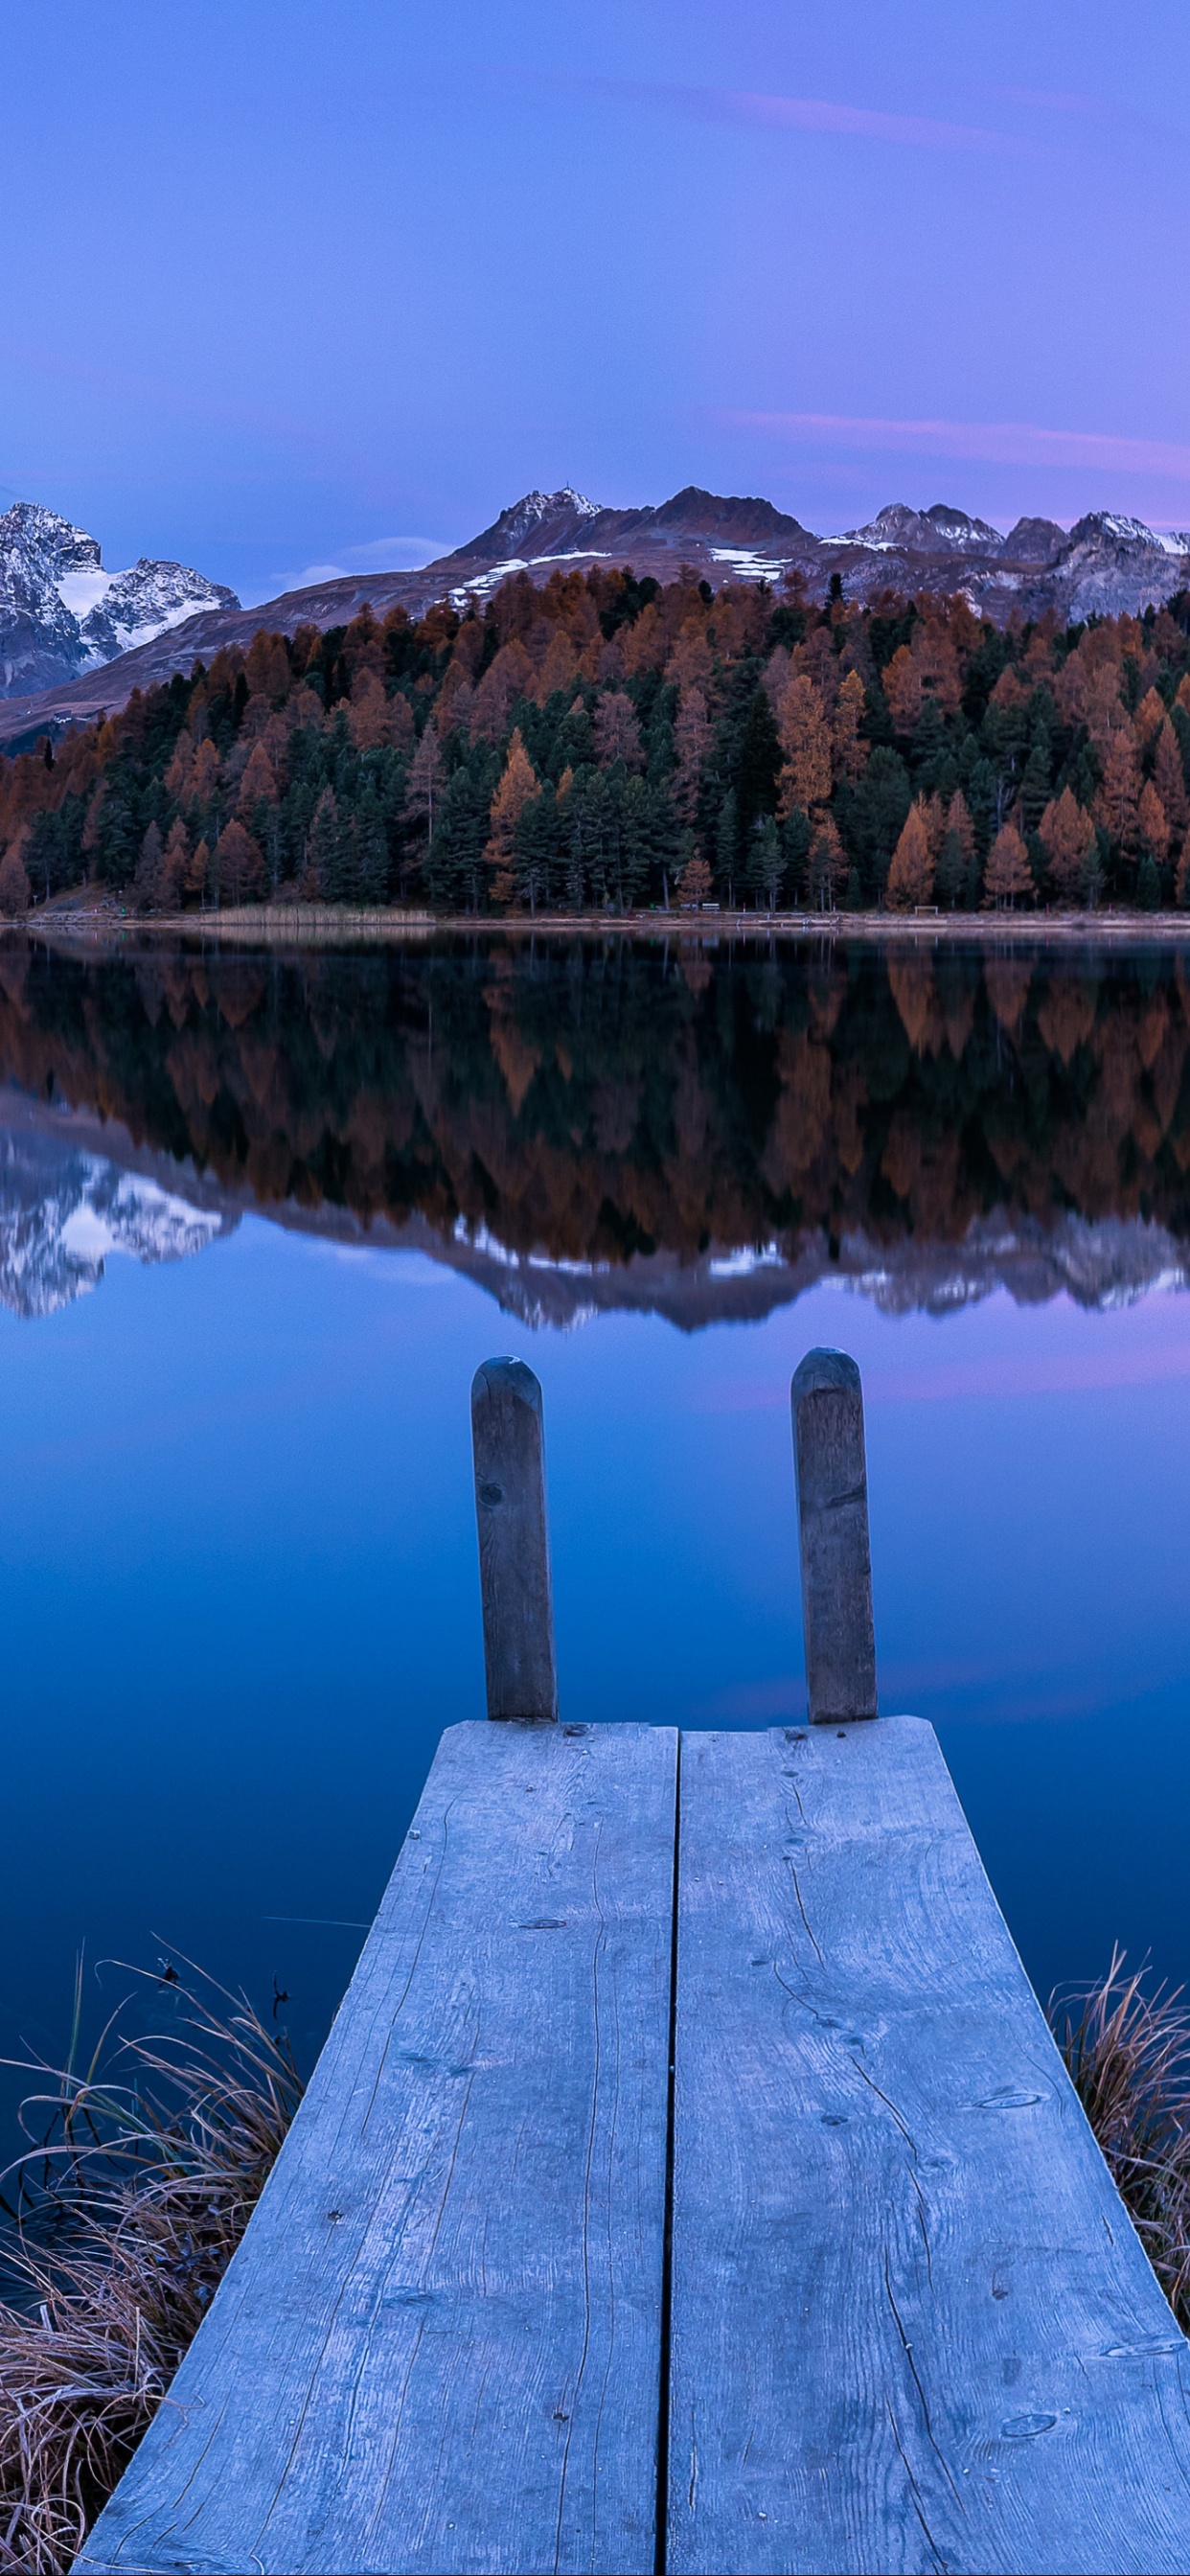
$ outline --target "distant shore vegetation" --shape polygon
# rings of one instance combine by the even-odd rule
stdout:
[[[397,608],[380,624],[367,608],[347,627],[266,633],[129,702],[121,713],[0,762],[0,912],[18,914],[88,883],[153,916],[275,900],[363,907],[416,905],[447,915],[620,913],[706,903],[768,911],[1190,908],[1190,593],[1151,611],[1064,628],[1055,617],[1001,629],[977,618],[964,599],[882,597],[862,608],[838,594],[812,607],[797,585],[637,581],[629,569],[507,579],[488,600],[436,606],[416,622]]]

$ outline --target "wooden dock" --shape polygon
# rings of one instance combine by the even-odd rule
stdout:
[[[859,1375],[836,1354],[812,1354],[793,1383],[811,1722],[751,1734],[557,1722],[538,1388],[519,1364],[489,1364],[473,1394],[489,1706],[505,1716],[448,1729],[344,2004],[257,2212],[167,2399],[76,2564],[90,2576],[266,2571],[508,2571],[508,2576],[756,2576],[922,2570],[1104,2576],[1190,2570],[1190,2358],[1085,2120],[993,1897],[931,1728],[875,1712]]]

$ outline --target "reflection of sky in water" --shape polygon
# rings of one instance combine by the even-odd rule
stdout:
[[[570,1716],[765,1725],[803,1705],[787,1388],[795,1362],[814,1341],[839,1341],[860,1359],[867,1392],[878,1640],[885,1707],[910,1706],[936,1720],[999,1895],[1039,1988],[1101,1969],[1116,1938],[1178,1978],[1190,1970],[1183,1859],[1189,1665],[1184,1534],[1190,1515],[1190,1300],[1172,1292],[1099,1314],[1062,1299],[1023,1310],[1002,1293],[954,1315],[889,1317],[846,1288],[820,1288],[761,1322],[683,1334],[652,1317],[608,1314],[567,1335],[511,1328],[480,1288],[420,1255],[331,1247],[250,1219],[192,1261],[111,1264],[103,1290],[32,1324],[0,1313],[8,1861],[0,1896],[5,1981],[0,2049],[64,2045],[75,1949],[142,1961],[175,1946],[267,1998],[276,1970],[307,2059],[326,2023],[378,1898],[441,1726],[483,1708],[467,1387],[478,1359],[506,1347],[527,1355],[545,1384],[560,1676]]]

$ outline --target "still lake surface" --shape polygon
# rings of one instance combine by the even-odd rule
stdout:
[[[0,1885],[0,2054],[65,2054],[76,1955],[85,1948],[88,2026],[127,1982],[108,1962],[188,1957],[282,2015],[308,2068],[349,1975],[444,1725],[484,1709],[467,1392],[477,1362],[504,1349],[527,1358],[544,1383],[560,1685],[568,1717],[761,1727],[805,1708],[787,1383],[808,1346],[843,1345],[864,1370],[881,1702],[935,1722],[998,1895],[1038,1991],[1101,1973],[1116,1941],[1176,1982],[1190,1977],[1185,1847],[1190,1771],[1190,985],[1173,954],[926,952],[440,941],[399,951],[258,956],[152,944],[76,957],[11,937],[0,951],[0,1367],[6,1858]],[[20,2079],[0,2082],[0,2142],[11,2153]]]

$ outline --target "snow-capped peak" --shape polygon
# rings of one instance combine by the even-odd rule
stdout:
[[[1184,530],[1158,531],[1136,517],[1103,511],[1087,514],[1071,530],[1069,543],[1073,547],[1103,537],[1112,538],[1127,545],[1138,545],[1154,551],[1181,558],[1190,548],[1190,539]]]
[[[102,664],[203,610],[240,607],[235,592],[176,562],[141,558],[130,568],[112,573],[104,570],[98,541],[54,512],[34,502],[17,502],[0,516],[0,696],[22,694],[63,681],[96,664]]]
[[[500,523],[510,536],[521,537],[551,521],[561,518],[584,519],[598,516],[601,507],[568,487],[564,487],[556,492],[548,494],[536,489],[527,494],[502,515]]]
[[[1159,542],[1146,523],[1134,517],[1106,512],[1094,514],[1097,525],[1105,532],[1129,540],[1151,544]]]

